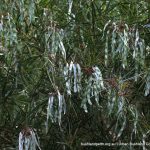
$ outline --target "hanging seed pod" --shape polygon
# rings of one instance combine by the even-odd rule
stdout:
[[[73,86],[73,92],[75,93],[80,92],[81,88],[81,75],[82,77],[81,69],[80,65],[77,63],[73,63],[72,60],[69,66],[67,62],[66,66],[64,68],[64,75],[66,83],[67,94],[70,95],[71,95],[71,90]]]
[[[146,83],[145,88],[145,92],[144,96],[148,96],[150,93],[150,73],[148,73],[146,77]]]
[[[3,29],[3,20],[1,20],[0,23],[0,33]]]
[[[134,124],[133,129],[131,135],[131,140],[132,142],[133,134],[135,134],[136,136],[137,132],[137,126],[139,118],[139,116],[138,112],[136,108],[132,106],[129,106],[129,110],[132,116],[134,122],[133,126]]]
[[[147,25],[144,25],[145,28],[150,28],[150,24],[145,24]]]
[[[54,22],[54,25],[48,27],[47,32],[45,34],[45,43],[47,51],[52,54],[56,56],[57,53],[61,54],[65,60],[66,58],[66,51],[63,43],[64,33],[63,29],[60,29],[56,28],[56,24]]]
[[[107,31],[106,39],[105,50],[105,64],[107,67],[108,63],[108,41],[109,31]]]
[[[51,119],[52,123],[59,121],[58,122],[60,126],[61,124],[62,113],[65,114],[66,112],[66,103],[64,97],[65,96],[59,93],[61,92],[57,91],[57,93],[50,93],[49,100],[48,100],[47,115],[47,121],[46,125],[48,126],[48,122],[49,118]]]
[[[79,64],[75,64],[73,65],[74,79],[74,92],[76,93],[80,91],[81,89],[81,69]]]
[[[4,26],[3,24],[3,31],[2,29],[3,35],[3,37],[5,42],[3,43],[5,43],[4,47],[7,47],[13,44],[17,44],[18,43],[17,36],[17,31],[15,23],[12,15],[8,13],[6,17],[7,17],[7,21],[6,21]]]
[[[38,142],[36,135],[32,128],[26,127],[19,133],[19,150],[36,150],[38,148],[40,150],[41,150],[41,149]]]
[[[115,104],[117,100],[117,98],[115,90],[109,89],[108,90],[107,94],[108,92],[108,102],[107,106],[109,111],[108,114],[108,115],[112,115],[111,114],[115,106]]]
[[[34,0],[31,0],[29,6],[28,11],[29,15],[29,19],[30,23],[34,22],[35,18],[35,4]]]
[[[92,68],[93,72],[89,78],[90,79],[86,80],[87,85],[85,89],[84,96],[81,106],[84,110],[86,112],[88,112],[87,107],[87,102],[90,105],[92,105],[91,98],[94,97],[97,104],[99,107],[99,95],[101,91],[105,89],[102,76],[100,69],[96,66],[95,66],[93,67]]]
[[[66,84],[67,94],[70,95],[71,95],[71,83],[69,75],[70,74],[69,71],[70,73],[69,68],[68,62],[64,68],[64,75],[66,83],[64,84]]]
[[[81,79],[82,77],[81,68],[79,64],[76,64],[77,70],[77,83],[76,84],[77,88],[77,92],[79,92],[81,89]]]
[[[129,47],[129,38],[128,33],[129,29],[127,24],[125,24],[125,28],[126,27],[123,32],[123,46],[122,59],[122,65],[124,69],[127,67],[127,62]]]
[[[139,72],[140,66],[144,66],[145,61],[145,55],[144,50],[145,52],[145,47],[144,40],[140,38],[139,32],[137,28],[133,27],[134,28],[128,28],[130,27],[126,24],[122,22],[120,23],[115,22],[111,23],[110,20],[105,26],[103,30],[105,33],[106,40],[105,41],[105,64],[107,68],[108,64],[109,56],[113,56],[110,59],[112,58],[112,63],[115,59],[115,58],[119,59],[121,61],[121,65],[123,68],[123,69],[127,68],[129,61],[129,57],[130,59],[132,55],[132,57],[135,62],[135,76],[136,76],[135,80],[137,80],[137,76]],[[110,41],[111,46],[107,46],[110,44],[108,44]],[[109,27],[106,26],[110,25],[109,26]],[[104,34],[103,35],[104,37]]]
[[[113,60],[116,52],[115,46],[116,48],[116,42],[117,44],[116,38],[117,34],[116,33],[117,27],[116,23],[113,23],[114,27],[114,29],[112,33],[111,44],[111,48]],[[108,43],[108,39],[106,39],[106,42]],[[111,32],[109,30],[107,32]],[[109,33],[109,34],[110,34],[111,33]],[[105,63],[105,65],[106,65],[106,64]],[[108,45],[108,44],[107,44],[107,45]]]
[[[146,139],[150,132],[150,130],[149,130],[144,134],[143,132],[143,136],[142,140],[143,144],[142,142],[143,148],[143,150],[147,150],[145,146],[146,144]]]
[[[127,120],[126,116],[123,117],[123,122],[121,127],[117,135],[116,140],[121,136],[125,128]]]
[[[71,20],[70,14],[71,15],[73,15],[72,12],[73,0],[68,0],[68,6],[69,4],[68,13],[69,18],[68,16],[69,20]]]

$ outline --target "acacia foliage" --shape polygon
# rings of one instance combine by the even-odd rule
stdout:
[[[150,127],[149,124],[149,103],[150,81],[150,58],[149,31],[148,22],[150,11],[150,5],[148,1],[141,0],[125,1],[117,0],[109,1],[89,0],[85,1],[61,0],[63,1],[53,0],[0,0],[0,7],[0,89],[1,93],[0,98],[0,142],[2,148],[11,149],[15,149],[18,145],[18,140],[20,131],[24,132],[25,129],[34,128],[40,137],[40,143],[41,149],[60,149],[63,147],[67,149],[81,149],[81,142],[134,142],[147,141]],[[118,147],[118,149],[125,149],[128,147]],[[134,149],[134,147],[129,148]]]

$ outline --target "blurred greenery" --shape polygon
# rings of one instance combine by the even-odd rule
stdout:
[[[129,143],[133,143],[148,142],[150,138],[149,134],[150,128],[150,43],[149,39],[150,35],[150,28],[143,25],[150,24],[150,4],[149,0],[100,0],[41,0],[1,0],[0,3],[0,149],[5,150],[19,149],[18,146],[19,133],[27,126],[35,130],[39,138],[39,143],[42,150],[64,149],[68,150],[81,149],[105,149],[132,150],[149,149],[149,146],[116,146],[112,147],[100,146],[81,146],[81,143],[91,142],[92,143],[112,143],[116,142]],[[53,123],[50,118],[47,121],[48,111],[48,100],[52,92],[57,98],[58,91],[63,95],[66,103],[66,113],[62,115],[60,125],[58,120]],[[75,93],[73,89],[75,77],[75,73],[71,72],[66,81],[63,74],[65,65],[75,64],[79,64],[82,72],[81,81],[81,90]],[[102,78],[98,81],[93,78],[93,74],[97,72],[92,70],[94,66],[97,66],[102,74]],[[67,95],[67,88],[66,84],[67,80],[71,81],[71,95]],[[98,91],[99,92],[91,96],[92,89],[96,91],[96,87]],[[87,105],[87,114],[81,104],[81,103]],[[105,88],[98,87],[101,82],[103,80]],[[96,94],[98,94],[99,100],[99,106],[96,102]],[[59,99],[55,98],[56,104],[55,109],[57,109],[57,104]],[[91,85],[87,85],[89,80],[91,80]],[[90,100],[85,99],[89,96]]]

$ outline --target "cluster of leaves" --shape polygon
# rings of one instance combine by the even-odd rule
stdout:
[[[0,149],[15,149],[19,147],[29,149],[31,143],[34,150],[36,146],[42,149],[78,149],[82,149],[81,142],[105,142],[109,143],[114,142],[141,142],[145,143],[149,137],[150,125],[150,108],[149,110],[150,103],[149,99],[150,91],[150,52],[149,35],[150,31],[149,27],[145,25],[150,17],[150,2],[143,0],[136,0],[130,1],[115,0],[111,1],[103,0],[81,0],[77,1],[71,0],[64,0],[60,1],[56,0],[1,0],[0,3],[0,93]],[[115,147],[115,149],[136,149],[136,147],[129,145],[125,147],[121,146]],[[38,142],[35,132],[39,134],[39,142]],[[142,149],[147,149],[144,145]],[[92,147],[87,148],[92,150]]]

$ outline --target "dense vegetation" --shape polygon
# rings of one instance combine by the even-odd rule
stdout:
[[[23,146],[30,149],[35,149],[36,145],[43,150],[64,149],[115,149],[125,150],[130,149],[149,149],[149,146],[125,146],[105,147],[81,146],[81,143],[91,142],[92,143],[113,143],[117,142],[130,143],[144,143],[149,141],[150,123],[150,44],[149,40],[150,36],[150,2],[146,0],[77,0],[1,0],[0,3],[0,149],[12,150],[17,149],[21,150]],[[27,146],[28,142],[33,145]],[[19,135],[20,139],[18,143]]]

